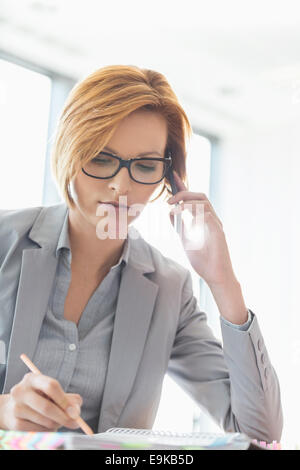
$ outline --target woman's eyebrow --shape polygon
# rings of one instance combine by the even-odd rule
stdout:
[[[137,155],[137,157],[140,157],[150,155],[157,155],[162,158],[162,156],[160,152],[156,151],[149,151],[147,152],[143,152]],[[116,152],[112,149],[106,146],[106,147],[102,150],[107,151],[115,155],[118,155],[118,152]]]

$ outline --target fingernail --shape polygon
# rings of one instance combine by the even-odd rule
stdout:
[[[68,407],[66,411],[69,416],[73,419],[77,419],[79,416],[79,408],[76,404],[76,406]]]
[[[168,203],[172,203],[174,201],[174,197],[172,197],[167,200]]]

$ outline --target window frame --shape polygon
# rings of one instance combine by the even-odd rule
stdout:
[[[21,58],[15,55],[6,52],[0,49],[0,59],[4,60],[13,64],[18,65],[27,69],[47,76],[51,81],[50,104],[48,118],[48,125],[44,171],[44,175],[42,199],[42,205],[46,206],[62,202],[61,198],[59,194],[51,173],[50,158],[52,141],[56,127],[58,117],[64,105],[66,99],[69,93],[75,84],[77,80],[66,75],[62,75],[47,68],[40,66],[33,62]]]

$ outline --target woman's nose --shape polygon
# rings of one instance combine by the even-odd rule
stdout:
[[[114,190],[120,194],[126,194],[129,192],[131,185],[132,180],[131,179],[129,174],[128,169],[123,167],[114,177],[109,180],[109,187]]]

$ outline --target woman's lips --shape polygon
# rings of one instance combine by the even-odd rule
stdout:
[[[122,205],[106,202],[98,201],[99,204],[104,205],[112,206],[119,210],[120,209],[124,209],[128,210],[129,208],[128,206]]]

